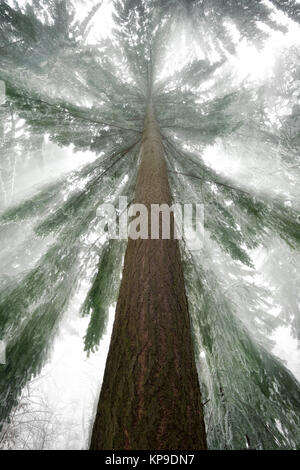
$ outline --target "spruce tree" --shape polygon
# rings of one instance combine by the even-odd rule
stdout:
[[[79,313],[91,316],[83,346],[89,355],[97,348],[107,325],[108,307],[117,301],[115,321],[91,443],[93,449],[203,449],[207,447],[219,449],[299,449],[300,386],[294,376],[272,353],[271,332],[288,321],[295,335],[299,335],[297,278],[293,279],[290,258],[300,248],[299,206],[294,188],[298,175],[299,117],[297,89],[299,49],[295,47],[287,58],[284,52],[269,83],[236,82],[230,60],[238,50],[230,25],[251,45],[260,48],[271,30],[286,31],[273,17],[271,3],[298,21],[296,2],[281,2],[198,0],[114,0],[114,29],[112,35],[92,46],[86,43],[90,23],[102,2],[91,2],[83,22],[75,21],[76,3],[68,0],[33,1],[22,9],[15,1],[0,3],[0,79],[5,83],[6,101],[1,107],[1,211],[0,216],[3,272],[0,281],[0,338],[7,342],[7,364],[0,367],[0,416],[3,424],[29,379],[38,375],[47,358],[62,315],[85,275],[92,271],[91,285]],[[100,237],[97,209],[104,201],[116,204],[120,195],[149,206],[155,203],[202,203],[205,207],[205,241],[200,255],[190,251],[184,240],[131,240],[127,242]],[[97,156],[92,163],[37,189],[30,197],[14,202],[15,157],[30,164],[40,153],[45,138],[62,147],[73,146],[74,151],[93,151]],[[207,161],[207,150],[218,147],[224,156],[242,154],[249,184],[215,171]],[[280,187],[268,192],[250,184],[258,178],[251,166],[254,151],[266,165],[265,179],[271,164],[292,187],[288,197]],[[249,280],[255,276],[254,251],[265,250],[269,255],[266,260],[270,290]],[[180,42],[190,43],[179,66],[168,69],[169,62],[176,61]],[[283,317],[269,314],[271,296],[283,309]],[[290,112],[273,118],[282,101]],[[27,268],[20,271],[10,268],[25,258]],[[273,253],[287,254],[277,267]],[[23,128],[22,138],[15,130]]]

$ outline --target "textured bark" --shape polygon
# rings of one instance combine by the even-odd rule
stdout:
[[[183,449],[206,449],[206,441],[200,392],[191,339],[190,323],[178,242],[177,240],[135,240],[129,239],[124,263],[124,267],[111,341],[91,442],[91,449],[135,449],[170,450]],[[152,204],[171,204],[171,196],[161,138],[151,103],[147,110],[141,149],[141,157],[136,186],[135,202],[145,204],[149,210]]]

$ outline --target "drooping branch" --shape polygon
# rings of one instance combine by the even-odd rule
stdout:
[[[185,173],[172,170],[168,170],[168,172],[178,174],[180,174],[184,176],[195,178],[207,183],[211,183],[225,187],[234,191],[241,192],[248,195],[248,196],[252,197],[252,195],[248,192],[239,188],[230,185],[213,178],[205,178],[202,176]],[[170,142],[171,141],[164,136],[165,139],[168,146],[173,148],[176,152],[178,154],[185,158],[187,157],[187,154],[184,154]],[[203,169],[206,173],[208,176],[208,170],[204,167]]]
[[[252,195],[248,192],[239,188],[234,187],[216,180],[210,179],[206,179],[202,177],[190,174],[180,172],[176,171],[168,170],[168,172],[178,174],[185,176],[194,178],[198,179],[207,183],[211,183],[225,187],[234,191],[236,191],[244,193],[250,196]]]
[[[19,39],[21,40],[17,40],[12,42],[0,47],[0,50],[6,49],[6,48],[19,43],[24,42],[24,39]]]

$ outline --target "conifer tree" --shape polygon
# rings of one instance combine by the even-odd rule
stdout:
[[[289,261],[300,247],[299,207],[295,185],[298,177],[299,115],[297,100],[297,47],[275,67],[276,79],[261,83],[236,82],[230,59],[238,52],[231,25],[247,43],[260,48],[271,30],[286,31],[272,16],[271,2],[298,22],[296,2],[225,1],[181,0],[114,0],[114,29],[111,37],[92,45],[86,44],[89,26],[102,2],[92,2],[82,22],[75,20],[76,2],[67,0],[33,1],[22,8],[15,2],[0,3],[0,79],[5,83],[6,101],[1,107],[1,200],[0,227],[3,273],[0,279],[0,337],[7,342],[7,365],[0,367],[0,415],[2,424],[8,417],[22,389],[31,378],[38,375],[50,352],[53,339],[63,314],[84,277],[93,272],[89,290],[80,311],[91,319],[82,345],[89,355],[97,348],[106,327],[109,306],[117,302],[114,328],[91,443],[93,449],[243,449],[300,448],[300,386],[294,376],[272,353],[271,332],[289,320],[295,335],[299,335],[297,278],[287,285],[292,273]],[[100,223],[96,208],[105,201],[116,204],[120,195],[149,206],[155,203],[203,203],[205,207],[205,240],[201,255],[189,251],[186,243],[173,240],[131,240],[127,243],[98,236]],[[93,151],[97,158],[75,171],[38,189],[29,197],[13,202],[16,153],[30,164],[46,138],[61,147],[73,146],[74,151]],[[223,155],[242,156],[247,178],[239,181],[214,170],[207,160],[207,149],[219,148]],[[280,185],[270,192],[250,184],[259,177],[251,161],[254,151],[266,165],[265,178],[271,165],[292,188],[288,197]],[[254,250],[269,253],[264,263],[272,291],[249,280],[255,276]],[[180,53],[179,43],[189,43],[177,67],[167,67]],[[272,296],[284,313],[280,318],[269,313]],[[289,112],[276,116],[277,107],[284,103]],[[22,262],[27,268],[15,271],[12,267]],[[275,266],[274,252],[280,257],[280,266]],[[22,137],[15,131],[22,128]]]

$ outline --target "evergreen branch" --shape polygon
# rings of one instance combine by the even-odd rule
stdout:
[[[12,42],[0,47],[0,50],[2,50],[10,46],[17,44],[21,42],[24,42],[24,39],[22,39]]]
[[[209,183],[214,183],[235,191],[244,193],[251,197],[253,197],[249,192],[221,182],[217,180],[212,178],[208,179],[206,179],[202,177],[190,174],[184,173],[179,172],[171,170],[168,170],[168,172],[180,174],[184,176],[190,177],[202,180],[203,181]],[[171,143],[169,139],[164,136],[164,137],[167,142],[175,151],[177,153],[185,158],[186,158],[187,155],[182,153],[182,152]],[[209,172],[207,170],[204,166],[203,170],[207,173]]]
[[[220,185],[232,190],[241,192],[246,194],[251,197],[252,197],[250,193],[246,191],[239,188],[234,187],[216,180],[210,179],[211,180],[201,177],[190,174],[178,172],[176,171],[168,170],[168,172],[173,173],[179,174],[185,176],[194,178],[199,179],[205,182],[209,183],[213,183],[217,185]]]
[[[67,107],[55,104],[52,104],[43,100],[37,100],[40,101],[40,102],[49,106],[59,107],[60,111],[62,109],[66,111],[72,116],[84,121],[88,122],[102,125],[112,127],[119,129],[126,130],[142,134],[142,132],[135,129],[123,127],[124,126],[119,126],[114,124],[103,121],[99,121],[94,119],[88,118],[86,118],[75,113],[69,110]]]
[[[109,122],[101,121],[94,119],[84,117],[73,111],[72,111],[67,107],[61,104],[53,103],[51,103],[43,99],[35,97],[31,98],[31,97],[27,95],[26,98],[37,103],[43,104],[51,108],[55,108],[59,111],[66,111],[69,115],[81,120],[88,122],[92,124],[97,124],[111,127],[119,129],[126,130],[137,133],[142,134],[142,131],[140,131],[136,129],[129,128],[122,126],[117,125]],[[18,94],[18,96],[22,98],[22,95]]]

